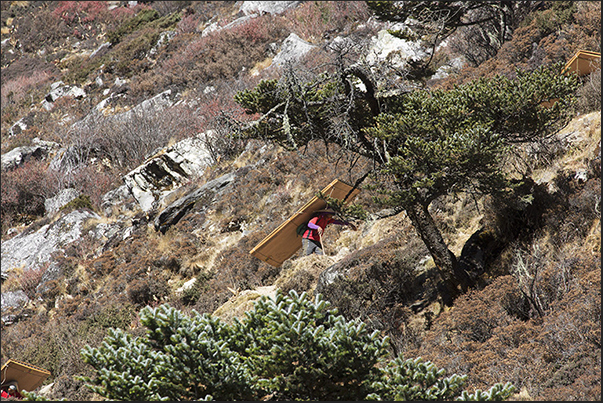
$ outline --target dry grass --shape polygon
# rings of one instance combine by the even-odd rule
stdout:
[[[253,290],[246,290],[232,296],[228,301],[213,312],[213,315],[219,317],[227,322],[231,322],[235,318],[242,319],[246,311],[252,310],[255,302],[264,295],[271,298],[275,298],[276,294],[276,286],[266,286],[264,287],[259,287]]]

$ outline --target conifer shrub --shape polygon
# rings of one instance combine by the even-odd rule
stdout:
[[[159,12],[151,8],[147,8],[140,11],[134,16],[125,21],[116,29],[107,33],[107,40],[114,45],[118,44],[122,39],[124,37],[151,22],[158,19],[160,17]]]
[[[89,196],[85,194],[81,194],[60,208],[62,212],[66,213],[83,208],[92,209],[92,204]]]
[[[512,384],[496,384],[486,392],[478,390],[472,395],[462,390],[466,377],[455,374],[449,377],[432,363],[417,359],[388,358],[387,346],[388,340],[376,331],[370,332],[360,319],[347,321],[319,295],[312,301],[305,292],[300,295],[293,291],[286,295],[278,291],[275,299],[261,297],[243,319],[227,324],[215,317],[193,311],[189,316],[166,304],[155,308],[145,307],[140,312],[140,320],[147,330],[145,334],[134,336],[118,328],[108,329],[108,335],[100,347],[87,346],[80,350],[83,361],[94,368],[93,376],[77,376],[93,391],[106,398],[120,400],[262,400],[390,400],[406,398],[410,400],[505,400],[515,390]]]

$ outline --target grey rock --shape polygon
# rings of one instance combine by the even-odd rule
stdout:
[[[427,56],[425,49],[417,42],[408,41],[394,36],[390,34],[388,29],[379,30],[377,37],[373,37],[371,41],[371,46],[366,55],[366,61],[370,66],[378,65],[386,60],[389,63],[400,68],[405,68],[408,62],[412,60],[419,60]],[[403,30],[405,26],[399,23],[391,26],[390,29],[394,30],[401,29]]]
[[[63,271],[59,265],[55,261],[49,265],[49,266],[44,272],[40,281],[40,282],[36,288],[36,294],[42,294],[49,290],[48,282],[54,280],[59,279],[63,275]]]
[[[56,196],[45,200],[44,204],[46,212],[50,214],[57,212],[62,207],[68,203],[72,200],[79,196],[79,192],[75,189],[71,188],[61,190]]]
[[[81,237],[84,223],[88,220],[92,218],[100,219],[100,216],[95,213],[85,209],[80,209],[72,212],[64,216],[52,223],[44,225],[36,231],[32,233],[25,231],[18,235],[1,243],[1,272],[10,272],[17,268],[22,268],[26,270],[37,268],[50,260],[50,255],[54,252],[61,250]]]
[[[90,54],[89,58],[92,58],[98,55],[100,55],[106,52],[106,51],[111,45],[111,43],[110,42],[106,42],[102,44],[99,47]]]
[[[337,265],[329,266],[325,271],[321,272],[317,281],[316,289],[315,293],[320,293],[336,280],[338,278],[343,276],[344,274],[339,270]]]
[[[303,40],[297,35],[295,33],[291,33],[284,41],[279,52],[273,59],[272,66],[281,66],[289,62],[294,62],[300,59],[311,50],[317,46]]]
[[[47,110],[51,110],[53,105],[55,101],[62,97],[68,96],[72,97],[76,99],[81,99],[86,96],[86,92],[82,89],[76,86],[62,85],[65,84],[61,81],[51,84],[51,90],[44,98],[42,102],[42,106]]]
[[[4,325],[9,325],[18,321],[21,316],[23,310],[30,300],[23,290],[3,292],[0,295],[0,307],[2,313],[1,320]]]
[[[246,15],[253,13],[260,13],[280,14],[287,10],[297,7],[303,1],[243,1],[241,6],[239,10]]]
[[[207,139],[205,136],[210,134],[205,133],[198,136],[186,139],[161,151],[142,165],[133,170],[124,176],[123,180],[129,191],[139,203],[142,210],[146,212],[158,207],[173,191],[179,188],[189,180],[200,176],[206,167],[212,163],[211,155],[206,146]]]
[[[45,97],[45,101],[53,103],[54,102],[61,97],[64,96],[70,87],[68,86],[62,86],[64,87],[59,87],[50,91]]]
[[[586,182],[588,179],[588,170],[584,169],[579,169],[575,172],[574,179],[577,180],[579,182]]]
[[[11,137],[19,134],[24,131],[31,125],[33,120],[33,116],[29,115],[20,119],[14,124],[10,127],[8,133]]]
[[[35,138],[32,142],[32,146],[27,146],[17,147],[2,155],[1,158],[1,170],[4,171],[13,169],[19,166],[29,159],[31,158],[42,159],[49,155],[49,153],[59,146],[53,142],[40,141],[39,139]]]
[[[25,293],[21,290],[17,291],[2,292],[0,295],[1,297],[1,305],[2,311],[8,308],[21,308],[26,305],[29,299]]]
[[[125,203],[130,199],[132,199],[132,195],[129,190],[125,184],[110,191],[103,195],[101,202],[101,207],[106,216],[109,217],[113,215],[114,208],[116,208],[122,212],[131,211],[128,203]]]
[[[177,200],[169,205],[155,218],[154,223],[155,229],[164,233],[173,225],[177,223],[194,205],[198,200],[207,200],[210,202],[236,178],[236,173],[229,173],[207,183],[196,190]]]
[[[151,55],[155,55],[160,47],[164,45],[165,45],[176,36],[177,32],[175,31],[166,31],[162,32],[156,44],[153,48],[149,50],[149,54]]]

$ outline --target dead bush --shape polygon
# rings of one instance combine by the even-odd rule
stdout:
[[[309,291],[311,287],[315,284],[318,277],[309,271],[305,269],[300,269],[295,271],[295,273],[282,283],[280,284],[280,288],[283,293],[289,293],[289,291],[294,290],[300,293]]]
[[[108,117],[95,113],[89,114],[75,125],[64,129],[64,139],[70,146],[63,161],[63,165],[61,169],[70,168],[82,174],[81,180],[86,181],[86,176],[92,176],[94,180],[101,180],[104,172],[110,176],[127,172],[142,163],[153,151],[165,147],[172,141],[178,141],[193,134],[196,126],[194,119],[189,118],[181,119],[188,115],[189,111],[179,106],[162,110],[156,109],[141,110],[135,108],[128,112]],[[94,175],[93,170],[101,171]]]
[[[39,267],[35,267],[27,268],[19,275],[18,279],[19,283],[19,287],[30,299],[34,299],[36,295],[36,290],[41,280],[49,265],[47,262],[46,264]]]
[[[591,375],[601,373],[596,356],[600,353],[600,265],[598,256],[581,257],[570,261],[570,256],[552,254],[547,259],[549,265],[540,272],[537,278],[542,306],[549,307],[541,315],[530,315],[526,312],[525,293],[516,279],[511,276],[498,277],[482,290],[472,292],[457,299],[453,310],[445,311],[433,323],[431,330],[426,335],[420,347],[405,351],[409,356],[420,356],[451,373],[468,373],[468,390],[485,387],[493,382],[510,382],[530,396],[547,396],[552,399],[558,398],[561,389],[578,399],[597,400],[601,392],[596,387],[598,381]]]
[[[601,71],[600,67],[594,71],[583,80],[584,83],[577,93],[578,98],[576,108],[577,112],[584,114],[595,111],[601,111]]]

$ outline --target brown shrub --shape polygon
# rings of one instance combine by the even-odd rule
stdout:
[[[420,266],[419,262],[427,253],[425,246],[418,238],[406,238],[398,235],[394,235],[383,239],[373,245],[356,251],[335,264],[330,270],[347,273],[322,289],[317,290],[336,306],[342,315],[349,319],[359,317],[375,328],[392,335],[394,344],[409,344],[417,341],[408,339],[409,333],[404,333],[408,317],[404,307],[415,305],[414,309],[437,300],[437,280],[433,272],[418,276],[414,269]],[[404,336],[403,340],[397,339]]]
[[[280,289],[283,293],[288,294],[290,290],[294,290],[300,294],[303,292],[308,292],[311,288],[316,282],[319,277],[308,270],[304,269],[296,270],[294,274],[280,284]]]
[[[118,177],[141,164],[156,149],[165,147],[172,141],[178,141],[195,133],[199,121],[186,106],[176,106],[159,111],[133,111],[123,116],[121,120],[92,113],[76,127],[63,127],[61,131],[64,141],[73,146],[66,158],[68,164],[78,168],[78,176],[70,180],[83,187],[91,195],[94,201],[109,189],[102,186],[96,191],[88,186],[90,182],[97,182],[106,186],[117,185],[117,179],[112,181],[110,177]]]
[[[19,222],[28,224],[37,218],[43,216],[45,212],[45,208],[44,204],[45,198],[51,196],[54,190],[49,183],[47,176],[46,163],[42,161],[30,160],[14,170],[2,173],[1,190],[1,202],[0,209],[2,217],[2,234],[5,234],[7,229],[14,226]]]
[[[365,21],[370,17],[371,13],[364,2],[349,2],[325,1],[323,2],[305,2],[299,6],[285,12],[282,17],[286,22],[288,32],[294,32],[305,40],[316,43],[320,43],[325,33],[332,34],[346,34],[352,31],[356,26]]]
[[[542,317],[519,321],[510,306],[513,298],[518,299],[518,281],[510,276],[499,277],[483,290],[472,292],[457,299],[453,310],[447,311],[435,320],[433,326],[420,347],[406,352],[409,356],[420,356],[451,373],[468,374],[468,389],[485,388],[496,382],[512,382],[519,390],[525,389],[529,396],[539,399],[557,400],[561,397],[578,400],[598,400],[601,390],[596,388],[601,368],[596,358],[600,352],[600,265],[597,257],[586,257],[574,263],[571,277],[565,274],[567,291],[557,294]],[[552,268],[550,273],[540,281],[555,284]],[[560,276],[563,271],[556,270]]]
[[[584,78],[582,87],[577,92],[577,96],[578,98],[576,108],[578,113],[586,114],[595,111],[601,111],[601,71],[600,67]]]
[[[478,67],[468,66],[456,75],[434,84],[439,87],[449,89],[455,84],[462,84],[480,77],[489,77],[495,74],[510,76],[514,74],[515,68],[526,70],[532,70],[542,65],[563,61],[568,61],[580,48],[595,51],[600,50],[600,2],[551,2],[545,10],[537,11],[527,16],[522,25],[513,32],[512,39],[504,43],[496,55],[482,63]]]
[[[3,110],[10,104],[16,104],[20,106],[26,106],[29,108],[31,104],[31,99],[28,95],[33,90],[40,90],[46,87],[53,78],[49,68],[43,65],[33,68],[25,74],[9,79],[2,78],[1,101],[1,106]],[[19,63],[21,66],[25,63]],[[40,99],[37,95],[35,98]],[[23,58],[27,60],[29,58]]]
[[[159,51],[158,60],[160,67],[142,74],[134,82],[132,86],[132,95],[136,98],[143,98],[156,93],[165,88],[172,87],[180,90],[205,86],[213,81],[238,77],[243,71],[251,69],[255,64],[265,59],[266,44],[284,39],[285,32],[280,25],[279,20],[273,20],[272,16],[267,14],[248,21],[230,29],[213,32],[204,37],[197,34],[184,34],[176,36],[167,46]]]
[[[47,263],[39,267],[26,268],[21,274],[18,279],[20,287],[19,288],[31,299],[35,298],[37,286],[39,285],[41,280],[49,265],[49,263]]]
[[[160,276],[147,276],[149,277],[132,280],[126,287],[129,300],[137,307],[141,308],[147,305],[151,305],[154,306],[160,304],[169,293],[169,288],[167,285],[167,279]]]

